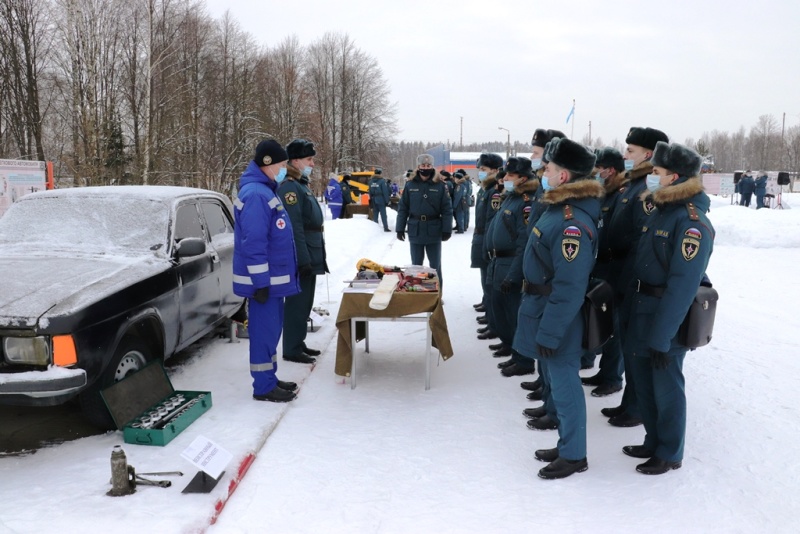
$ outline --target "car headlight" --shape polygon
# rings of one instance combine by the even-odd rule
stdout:
[[[4,351],[6,361],[10,363],[34,365],[48,365],[50,362],[50,349],[47,337],[41,336],[35,337],[4,337]]]

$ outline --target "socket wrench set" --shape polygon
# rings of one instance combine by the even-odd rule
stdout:
[[[137,372],[116,383],[103,391],[102,396],[118,428],[122,430],[125,443],[160,446],[166,445],[212,406],[211,392],[205,391],[175,391],[163,367],[160,362],[153,362]]]

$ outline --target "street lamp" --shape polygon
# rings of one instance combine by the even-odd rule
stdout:
[[[507,161],[510,157],[511,153],[510,148],[510,132],[507,128],[499,127],[498,128],[498,129],[506,131],[507,135],[507,155],[506,159]]]

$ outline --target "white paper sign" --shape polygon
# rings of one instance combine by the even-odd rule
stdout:
[[[318,314],[312,310],[309,315],[312,320],[313,324],[319,324],[325,321],[325,317]]]
[[[182,457],[213,478],[218,479],[232,458],[231,453],[217,445],[212,441],[202,436],[198,436],[191,444],[190,446],[181,453]]]

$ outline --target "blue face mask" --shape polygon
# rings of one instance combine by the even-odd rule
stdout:
[[[601,177],[601,173],[599,172],[597,172],[594,177],[597,181],[603,183],[604,181],[605,180]]]
[[[313,168],[309,166],[308,166],[304,168],[302,172],[303,176],[308,177],[312,174]]]
[[[542,177],[541,184],[544,190],[547,191],[553,190],[555,187],[550,184],[549,179],[546,175]]]
[[[542,165],[542,159],[540,158],[535,158],[531,160],[531,165],[533,170],[538,170]]]
[[[277,183],[281,183],[285,178],[287,173],[287,171],[285,167],[279,169],[277,176],[276,174],[275,180]]]
[[[479,181],[482,181],[486,179],[488,175],[489,174],[485,171],[479,171],[478,173],[478,177]]]
[[[632,160],[624,160],[624,167],[626,171],[629,171],[633,169],[634,167],[634,161]]]
[[[513,191],[515,186],[513,182],[509,180],[505,180],[503,184],[504,186],[504,190],[508,192],[512,192]]]
[[[646,187],[650,192],[654,192],[662,188],[660,181],[660,177],[657,175],[651,174],[646,175]]]

